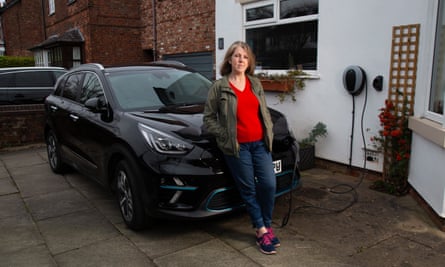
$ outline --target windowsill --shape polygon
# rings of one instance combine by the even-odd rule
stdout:
[[[445,148],[445,128],[443,128],[441,124],[421,117],[409,117],[409,123],[408,127],[415,133],[420,135],[426,139],[438,145],[443,148]]]
[[[251,2],[258,1],[256,0],[239,0],[237,1],[241,4],[245,4]]]

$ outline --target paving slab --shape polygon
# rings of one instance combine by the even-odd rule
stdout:
[[[0,152],[0,160],[10,169],[15,169],[13,170],[18,171],[21,169],[26,171],[26,169],[20,168],[39,164],[47,163],[47,159],[44,155],[46,150],[43,148],[38,148],[36,149],[28,149],[12,151],[8,151]]]
[[[0,179],[0,196],[9,194],[18,193],[19,191],[15,184],[13,182],[9,177],[3,177],[1,178]]]
[[[173,222],[162,222],[162,224],[157,224],[154,228],[143,231],[135,232],[130,230],[123,225],[118,225],[121,232],[142,251],[149,257],[153,259],[173,253],[205,242],[213,239],[214,237],[200,229],[200,224],[192,225],[187,223]]]
[[[4,165],[1,161],[0,159],[0,179],[3,178],[9,178],[10,176],[8,172],[4,166]]]
[[[54,255],[73,250],[101,241],[110,239],[120,235],[114,226],[102,216],[94,209],[89,209],[91,210],[82,211],[40,221],[36,222],[47,244],[50,251]]]
[[[165,267],[184,266],[209,266],[220,267],[235,266],[256,267],[260,265],[250,258],[244,255],[222,241],[217,239],[213,239],[206,242],[175,252],[171,254],[156,258],[154,262],[159,266]]]
[[[55,260],[59,266],[81,266],[85,267],[89,266],[93,267],[100,266],[105,266],[110,267],[114,266],[118,267],[127,266],[157,266],[133,244],[129,240],[122,236],[118,236],[109,239],[103,240],[84,246],[80,248],[56,255]]]
[[[34,222],[29,214],[25,214],[23,215],[8,217],[0,219],[0,259],[4,257],[1,255],[7,254],[38,245],[42,245],[46,243],[45,242],[39,232],[39,231]]]
[[[9,194],[7,195],[0,195],[0,219],[17,216],[23,216],[28,215],[28,212],[24,204],[23,200],[20,196],[19,194]]]
[[[67,190],[38,195],[24,199],[28,207],[30,212],[36,221],[42,220],[48,218],[56,217],[67,214],[80,211],[89,209],[92,207],[88,201],[79,193],[73,189],[69,189]]]
[[[0,266],[26,267],[33,266],[44,266],[48,267],[57,266],[57,264],[52,256],[48,250],[45,244],[41,244],[39,245],[31,246],[20,250],[9,253],[4,254],[0,254],[1,261],[0,262]]]

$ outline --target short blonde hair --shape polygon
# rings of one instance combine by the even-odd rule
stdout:
[[[248,44],[244,42],[240,41],[236,41],[227,50],[220,68],[220,74],[223,76],[230,74],[232,70],[232,66],[229,62],[236,48],[240,47],[244,49],[248,56],[248,66],[245,73],[248,74],[253,75],[255,70],[256,63],[255,60],[255,56],[252,51],[252,50]]]

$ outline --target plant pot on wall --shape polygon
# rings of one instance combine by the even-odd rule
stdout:
[[[312,146],[308,146],[300,147],[299,150],[299,159],[300,157],[299,166],[299,170],[303,171],[304,170],[310,169],[315,167],[315,146],[311,145]]]
[[[260,80],[264,90],[267,91],[283,92],[287,92],[293,89],[295,84],[295,80],[293,79],[273,80],[275,79],[262,79]]]

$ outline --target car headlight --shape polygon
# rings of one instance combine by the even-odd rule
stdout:
[[[168,134],[155,129],[143,124],[139,123],[138,128],[150,147],[160,153],[167,154],[185,154],[190,151],[194,146]]]

